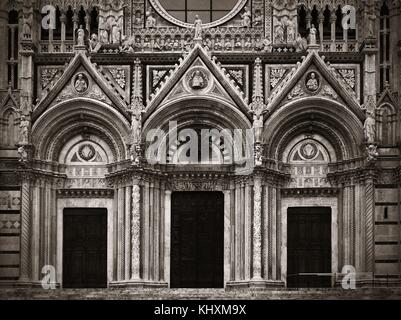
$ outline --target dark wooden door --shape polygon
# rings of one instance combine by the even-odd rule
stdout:
[[[171,239],[171,287],[176,288],[223,288],[223,280],[224,214],[224,197],[222,192],[174,192],[172,195],[172,216]]]
[[[107,287],[107,209],[88,209],[64,209],[63,232],[63,288],[102,288]]]
[[[331,286],[331,249],[331,208],[321,207],[305,207],[300,208],[288,208],[287,251],[287,286],[291,288],[322,288]]]

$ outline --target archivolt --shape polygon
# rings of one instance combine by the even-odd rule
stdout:
[[[360,146],[363,141],[363,125],[354,114],[347,110],[345,106],[333,101],[321,98],[304,98],[288,104],[281,108],[271,116],[266,122],[264,128],[264,142],[267,146],[266,154],[269,158],[278,160],[282,158],[284,150],[293,138],[302,134],[319,134],[327,139],[333,147],[336,155],[337,161],[354,158],[360,156]]]
[[[99,136],[103,140],[109,145],[113,153],[112,157],[114,161],[119,161],[125,159],[127,153],[123,138],[128,135],[130,129],[129,122],[117,111],[111,107],[100,102],[87,99],[73,99],[56,105],[45,112],[34,124],[32,130],[33,142],[36,147],[35,157],[42,160],[57,161],[60,152],[65,143],[78,134],[87,134]]]

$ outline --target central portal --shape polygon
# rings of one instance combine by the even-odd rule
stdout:
[[[171,288],[224,288],[223,272],[224,230],[224,195],[220,192],[173,192],[172,197],[171,264]]]

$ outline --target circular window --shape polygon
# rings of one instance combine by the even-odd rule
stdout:
[[[156,11],[168,20],[183,27],[191,27],[198,15],[205,27],[213,27],[225,22],[237,15],[247,2],[247,0],[149,0]]]

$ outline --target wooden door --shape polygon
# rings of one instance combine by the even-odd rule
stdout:
[[[63,232],[63,288],[102,288],[107,287],[107,209],[88,209],[64,209]]]
[[[305,207],[300,208],[288,208],[287,251],[287,287],[297,288],[330,287],[331,285],[331,268],[331,208],[321,207]]]
[[[171,257],[171,287],[176,288],[223,288],[223,283],[224,209],[224,197],[222,192],[173,192],[172,197]]]

